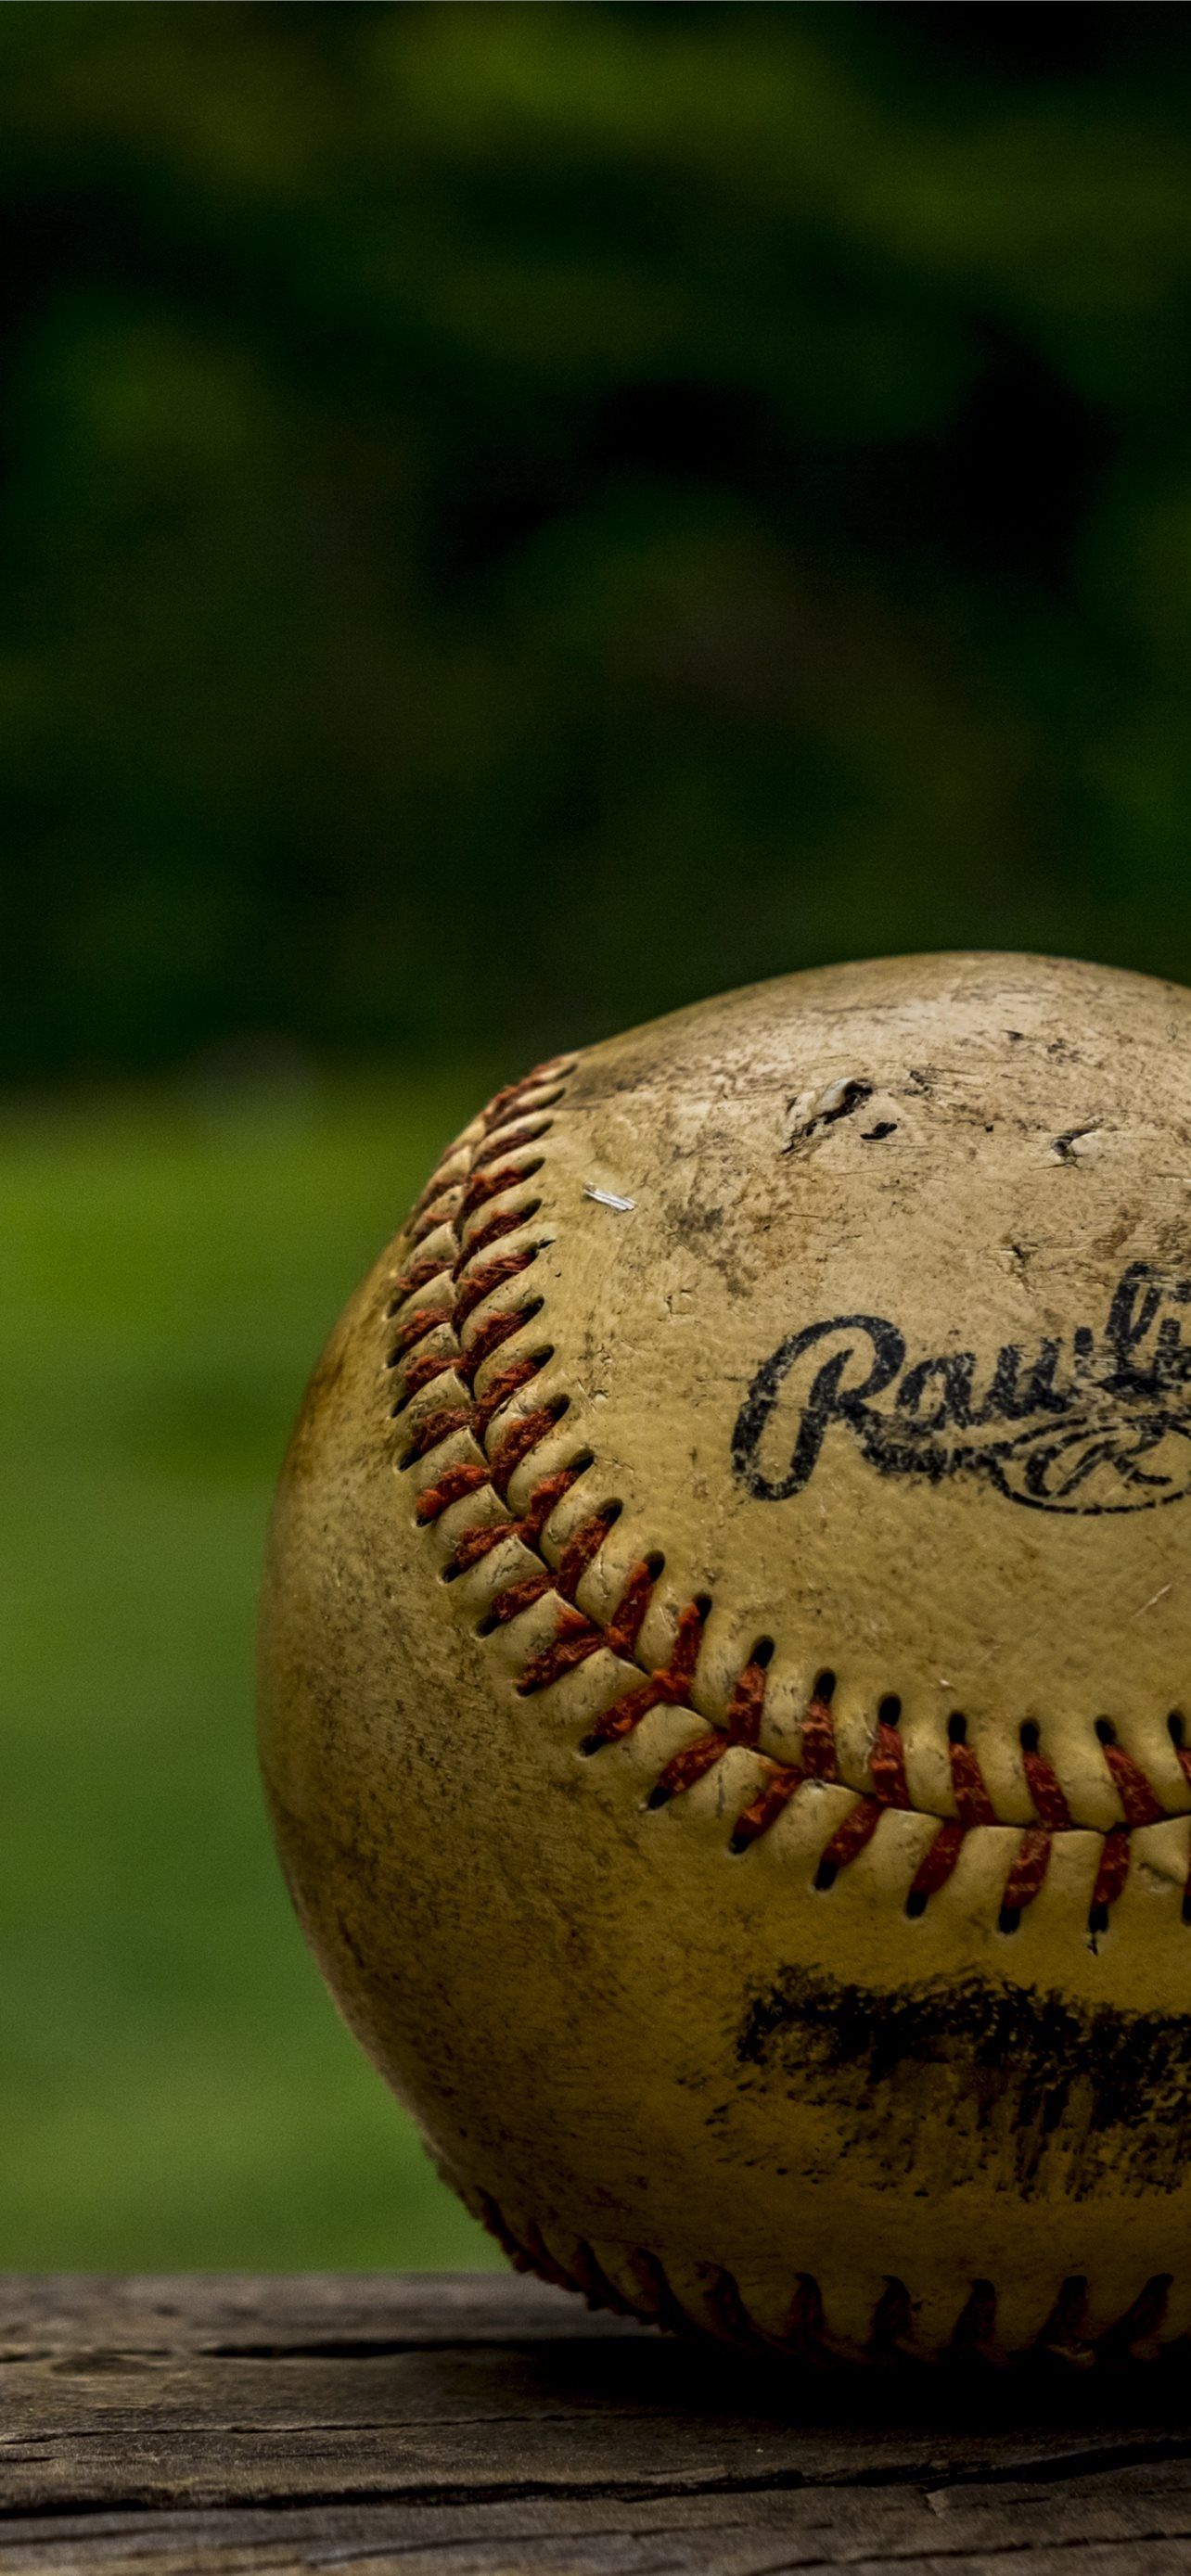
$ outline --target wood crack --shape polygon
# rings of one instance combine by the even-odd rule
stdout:
[[[31,2362],[8,2370],[0,2480],[0,2569],[38,2566],[45,2576],[125,2575],[150,2560],[169,2576],[203,2576],[242,2562],[291,2569],[365,2562],[564,2576],[822,2576],[845,2565],[857,2576],[1018,2564],[1068,2566],[1079,2548],[1104,2576],[1157,2576],[1191,2547],[1191,2382],[1177,2368],[1060,2382],[1037,2369],[948,2379],[889,2367],[880,2379],[704,2362],[634,2330],[577,2337],[563,2295],[492,2279],[417,2286],[387,2281],[215,2283],[171,2283],[170,2351],[157,2345],[162,2284],[21,2284],[7,2313]],[[88,2362],[118,2352],[132,2364],[125,2385]],[[237,2311],[252,2343],[234,2343]]]
[[[460,2480],[360,2481],[322,2488],[258,2487],[251,2494],[209,2493],[208,2504],[234,2504],[239,2511],[322,2510],[366,2502],[459,2511],[497,2504],[556,2501],[562,2493],[586,2502],[662,2502],[690,2498],[749,2497],[798,2492],[917,2490],[924,2496],[957,2493],[970,2496],[984,2487],[1066,2484],[1127,2469],[1191,2459],[1191,2437],[1171,2437],[1056,2457],[958,2465],[942,2476],[912,2461],[839,2468],[824,2474],[807,2467],[742,2473],[724,2471],[673,2478],[640,2476],[592,2478],[570,2472],[563,2478]],[[150,2501],[159,2514],[193,2509],[194,2495],[178,2502],[153,2495],[147,2485],[98,2500],[79,2495],[0,2506],[0,2521],[111,2514],[141,2509]],[[386,2429],[375,2425],[332,2427],[313,2423],[302,2427],[305,2434]],[[276,2428],[235,2427],[224,2430],[275,2432]]]

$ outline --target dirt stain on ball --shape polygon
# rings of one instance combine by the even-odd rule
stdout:
[[[1108,2178],[1128,2192],[1173,2191],[1184,2181],[1191,2142],[1191,2018],[1082,2005],[1059,1993],[1003,1985],[976,1973],[924,1981],[893,1993],[880,1993],[793,1966],[747,2002],[737,2032],[736,2059],[743,2076],[832,2110],[852,2151],[876,2162],[889,2185],[901,2184],[921,2164],[926,2132],[946,2132],[944,2172],[957,2184],[996,2162],[1027,2198],[1056,2190],[1080,2199]]]

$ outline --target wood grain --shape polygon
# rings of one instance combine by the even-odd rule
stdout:
[[[177,2576],[350,2568],[356,2576],[562,2576],[662,2576],[662,2571],[717,2570],[736,2576],[846,2567],[857,2576],[894,2564],[912,2576],[972,2576],[1005,2562],[1006,2576],[1183,2576],[1191,2560],[1191,2377],[1178,2365],[1100,2374],[796,2373],[669,2342],[631,2324],[591,2317],[576,2303],[534,2282],[482,2276],[453,2278],[195,2276],[153,2279],[9,2278],[0,2282],[0,2572],[15,2575]]]

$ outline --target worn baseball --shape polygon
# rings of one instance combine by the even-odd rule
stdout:
[[[605,2304],[782,2354],[1144,2354],[1191,2328],[1191,1583],[1191,993],[1095,966],[1024,957],[943,955],[850,965],[757,986],[540,1067],[494,1099],[453,1144],[337,1328],[306,1398],[276,1502],[262,1612],[262,1756],[283,1862],[303,1924],[348,2023],[417,2119],[439,2168],[517,2262]]]

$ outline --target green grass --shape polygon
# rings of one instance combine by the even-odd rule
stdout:
[[[255,1765],[251,1703],[254,1597],[269,1494],[304,1378],[341,1302],[414,1195],[443,1140],[475,1106],[483,1075],[430,1085],[375,1081],[309,1099],[247,1098],[220,1107],[163,1096],[0,1115],[0,1307],[7,1380],[1,1417],[0,1543],[10,1588],[0,1686],[4,1865],[0,1875],[0,2043],[6,2074],[0,2141],[0,2266],[475,2264],[493,2259],[491,2246],[434,2177],[409,2125],[337,2021],[290,1914],[267,1835]]]

